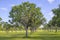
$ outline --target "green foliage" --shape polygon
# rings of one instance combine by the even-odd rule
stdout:
[[[38,7],[36,7],[36,5],[32,3],[26,2],[24,3],[23,3],[20,5],[19,5],[12,7],[12,10],[10,12],[10,16],[8,17],[12,18],[12,22],[16,23],[14,22],[16,22],[20,23],[25,26],[31,27],[35,26],[39,26],[45,22],[45,19],[42,14],[40,10],[42,10]]]
[[[0,30],[1,28],[2,24],[1,20],[2,22],[2,18],[0,16]]]
[[[60,26],[60,7],[52,10],[54,14],[54,17],[52,19],[52,25],[54,25],[55,27],[56,23],[59,28]]]
[[[3,18],[0,18],[0,22],[2,19]]]
[[[60,27],[60,5],[59,8],[53,9],[52,11],[54,15],[52,19],[51,21],[50,19],[49,25],[54,26]]]

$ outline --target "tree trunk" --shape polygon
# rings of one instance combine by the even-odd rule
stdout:
[[[55,25],[56,29],[55,27],[55,32],[57,32],[57,24]]]
[[[52,30],[50,26],[50,28],[50,33]]]
[[[55,32],[57,32],[57,28],[56,26]]]
[[[28,25],[25,30],[26,30],[26,39],[28,36]]]

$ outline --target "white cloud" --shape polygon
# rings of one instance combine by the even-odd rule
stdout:
[[[15,6],[15,4],[10,5],[13,6]]]
[[[49,16],[52,18],[54,16],[53,12],[49,12]]]
[[[49,3],[53,3],[55,0],[48,0]]]
[[[0,8],[2,10],[7,11],[7,8]]]

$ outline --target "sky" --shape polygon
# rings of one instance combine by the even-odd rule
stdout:
[[[46,18],[47,22],[49,22],[52,18],[54,15],[52,11],[52,9],[57,8],[58,8],[59,3],[60,5],[60,0],[0,0],[0,16],[3,20],[1,21],[9,22],[7,21],[11,18],[9,18],[9,13],[11,10],[13,6],[22,4],[22,2],[28,2],[36,4],[36,6],[41,8],[41,11],[45,18]]]

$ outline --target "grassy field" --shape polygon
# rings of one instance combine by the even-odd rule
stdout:
[[[27,38],[25,38],[25,32],[21,31],[17,31],[11,32],[0,31],[0,40],[60,40],[60,32],[54,33],[56,32],[51,32],[42,30],[38,30],[40,31],[37,31],[31,34],[29,32],[29,37]]]

